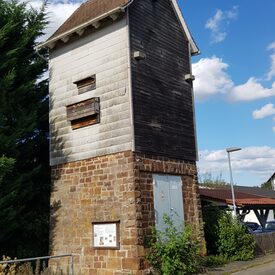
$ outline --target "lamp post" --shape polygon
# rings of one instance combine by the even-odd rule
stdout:
[[[236,209],[235,197],[233,183],[232,169],[231,164],[230,153],[233,152],[241,150],[241,148],[236,147],[232,147],[230,148],[226,148],[227,153],[228,155],[228,159],[230,175],[230,182],[232,195],[233,209],[233,217],[235,218],[237,216]]]

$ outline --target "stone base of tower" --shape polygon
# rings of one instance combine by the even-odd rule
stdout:
[[[51,221],[50,248],[51,255],[58,255],[71,252],[74,256],[74,274],[104,274],[108,275],[123,274],[148,274],[149,270],[144,260],[144,237],[150,233],[150,228],[154,223],[153,173],[161,173],[181,176],[183,184],[184,215],[187,222],[192,224],[202,232],[202,222],[197,182],[197,175],[195,163],[186,162],[159,157],[149,156],[128,151],[64,164],[52,167]],[[116,222],[119,227],[119,249],[99,249],[93,247],[93,223]],[[69,263],[68,259],[51,261],[52,268],[60,268],[67,272]]]

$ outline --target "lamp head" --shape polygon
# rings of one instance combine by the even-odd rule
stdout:
[[[242,148],[236,147],[229,147],[231,148],[226,148],[227,153],[233,152],[236,151],[242,150]]]

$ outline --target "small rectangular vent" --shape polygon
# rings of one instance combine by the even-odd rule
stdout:
[[[100,106],[99,97],[97,97],[86,100],[73,104],[67,106],[67,119],[72,122],[71,123],[73,129],[75,129],[95,124],[100,122]]]
[[[84,79],[73,82],[73,83],[77,85],[78,91],[79,95],[80,94],[96,89],[96,75],[93,75]]]

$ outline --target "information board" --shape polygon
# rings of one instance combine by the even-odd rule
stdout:
[[[96,248],[106,248],[119,249],[118,230],[119,222],[115,222],[111,223],[107,222],[105,223],[94,223],[93,226],[93,247]]]

